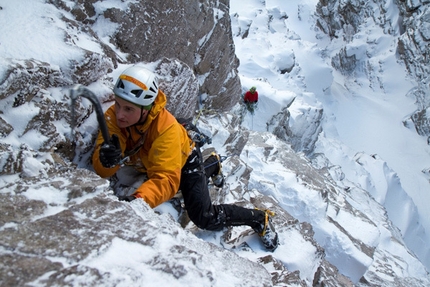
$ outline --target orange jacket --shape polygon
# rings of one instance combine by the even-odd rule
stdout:
[[[143,146],[133,155],[131,155],[127,165],[131,165],[140,171],[147,173],[148,179],[135,191],[134,195],[144,199],[152,208],[170,199],[175,195],[179,188],[181,174],[181,170],[195,144],[189,138],[186,131],[182,125],[178,123],[173,115],[164,108],[167,102],[165,94],[160,90],[153,106],[150,111],[146,120],[143,124],[121,129],[117,126],[116,122],[115,105],[112,105],[105,113],[105,117],[110,135],[117,134],[119,138],[123,155],[135,147],[144,134],[144,141]],[[96,173],[105,178],[114,175],[120,167],[107,168],[103,167],[99,159],[99,150],[104,141],[101,132],[99,132],[92,158],[92,163]]]

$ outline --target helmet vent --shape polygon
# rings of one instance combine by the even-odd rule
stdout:
[[[151,86],[149,90],[153,92],[153,93],[157,93],[157,91],[152,87]]]
[[[125,88],[124,84],[122,80],[119,80],[117,86],[117,88],[124,89]]]
[[[144,99],[150,99],[154,96],[151,95],[145,95]]]
[[[139,98],[142,94],[143,90],[131,90],[133,91],[129,91],[137,97],[135,98]]]

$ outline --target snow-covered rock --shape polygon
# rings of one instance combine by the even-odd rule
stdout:
[[[36,285],[127,286],[354,286],[429,286],[430,278],[424,265],[407,245],[419,239],[420,223],[414,231],[413,223],[419,220],[412,201],[401,187],[399,176],[379,156],[356,153],[350,162],[344,146],[326,136],[335,128],[327,123],[331,116],[321,95],[329,96],[329,90],[339,75],[323,64],[329,53],[301,38],[303,25],[290,26],[289,18],[305,22],[312,9],[303,4],[296,5],[297,14],[263,1],[231,1],[244,6],[242,12],[229,14],[229,4],[222,1],[205,1],[198,3],[115,1],[19,1],[1,3],[0,32],[1,70],[0,77],[0,226],[0,286]],[[213,137],[212,145],[206,146],[205,155],[214,150],[229,157],[222,164],[227,183],[223,189],[211,188],[213,202],[272,209],[277,215],[273,217],[281,243],[275,252],[267,254],[254,231],[244,226],[228,228],[218,232],[200,230],[190,222],[180,204],[180,197],[151,210],[144,201],[120,202],[113,195],[108,181],[92,173],[89,158],[98,125],[92,104],[83,98],[75,102],[76,124],[72,135],[69,91],[73,84],[82,83],[92,90],[105,108],[112,104],[112,82],[127,65],[141,61],[157,70],[170,101],[168,108],[176,115],[192,116],[200,96],[206,100],[198,121],[199,129]],[[257,81],[261,94],[259,106],[252,118],[237,104],[241,90],[232,35],[248,44],[260,36],[259,55],[254,54],[243,62],[246,75],[241,75],[244,88]],[[356,69],[366,62],[360,57],[365,49],[358,45],[343,45],[336,53],[340,62],[355,54],[348,76],[361,74]],[[330,3],[354,17],[367,15],[373,6],[368,4],[362,12],[360,3]],[[362,18],[354,18],[343,41],[351,43],[354,33],[359,33]],[[374,85],[381,83],[378,72],[370,73]],[[407,219],[395,211],[408,205]],[[335,34],[334,28],[337,20],[327,26]],[[246,51],[242,45],[238,45],[238,52]],[[325,16],[332,12],[321,7]],[[381,17],[391,18],[387,10]],[[32,48],[20,50],[21,45]]]

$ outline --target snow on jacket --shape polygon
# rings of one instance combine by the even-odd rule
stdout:
[[[131,155],[127,165],[131,165],[140,171],[147,173],[148,179],[135,191],[134,195],[144,199],[152,208],[170,199],[175,195],[179,188],[181,174],[181,170],[195,144],[190,140],[184,127],[178,123],[173,115],[165,108],[167,100],[165,94],[160,90],[153,106],[143,124],[124,128],[119,128],[116,123],[115,105],[112,105],[105,113],[106,121],[110,135],[117,134],[119,138],[123,155],[139,145],[139,140],[144,139],[143,146],[133,155]],[[92,158],[92,163],[96,173],[105,178],[114,175],[120,167],[106,168],[102,166],[99,157],[99,150],[104,141],[102,134],[99,132]]]
[[[244,99],[245,102],[248,102],[253,103],[258,101],[258,93],[256,90],[253,94],[251,91],[247,91],[245,94]]]

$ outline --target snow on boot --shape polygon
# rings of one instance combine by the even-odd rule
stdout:
[[[276,232],[272,222],[270,216],[274,216],[274,212],[273,212],[269,210],[264,210],[265,214],[265,221],[261,225],[259,228],[255,228],[254,230],[260,237],[260,238],[267,250],[271,251],[275,251],[279,244],[279,241],[277,232]]]

